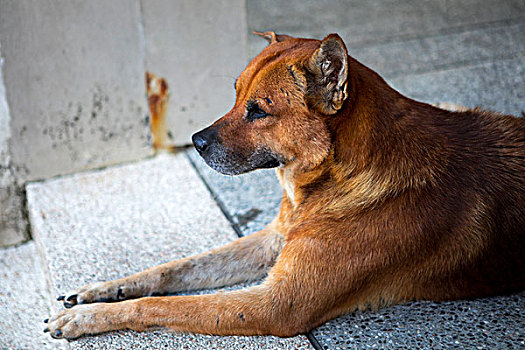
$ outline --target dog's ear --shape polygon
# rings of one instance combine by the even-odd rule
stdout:
[[[331,34],[323,39],[320,46],[312,55],[306,63],[307,75],[307,87],[306,98],[309,104],[315,108],[319,109],[323,114],[335,114],[340,110],[347,96],[348,64],[348,55],[346,47],[339,35],[335,34]]]
[[[257,35],[265,38],[269,43],[270,44],[275,44],[273,43],[294,39],[294,38],[288,35],[280,34],[276,34],[275,32],[271,31],[262,32],[254,31],[253,33]]]

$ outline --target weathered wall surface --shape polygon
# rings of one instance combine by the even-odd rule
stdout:
[[[43,179],[58,175],[141,158],[152,153],[147,139],[149,131],[145,99],[144,70],[142,46],[144,42],[139,30],[140,10],[137,2],[122,0],[110,1],[97,0],[93,1],[1,1],[0,24],[1,41],[4,60],[4,79],[11,118],[11,136],[10,147],[12,167],[19,182]]]
[[[169,87],[170,98],[166,115],[166,140],[169,145],[181,145],[190,143],[192,134],[221,116],[232,107],[235,97],[233,83],[247,63],[247,38],[245,0],[196,1],[192,0],[169,1],[165,0],[144,0],[140,2],[142,7],[146,49],[146,66],[148,70],[166,79]]]

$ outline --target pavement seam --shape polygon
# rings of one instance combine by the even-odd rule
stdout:
[[[320,343],[313,333],[313,330],[311,330],[306,333],[307,340],[308,339],[315,350],[324,350],[324,348]]]
[[[207,189],[218,206],[223,214],[226,218],[237,235],[240,238],[244,237],[242,231],[237,223],[236,223],[231,215],[226,208],[226,207],[217,194],[213,191],[211,187],[207,182],[202,173],[201,173],[196,165],[189,155],[186,150],[185,156],[189,161],[193,168],[196,172],[198,176],[204,184]]]

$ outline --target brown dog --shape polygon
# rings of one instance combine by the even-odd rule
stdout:
[[[336,316],[362,308],[377,307],[419,299],[445,300],[493,295],[523,290],[525,286],[524,252],[525,230],[525,121],[515,117],[476,110],[450,112],[406,98],[391,88],[377,74],[350,57],[340,37],[333,33],[323,40],[299,39],[267,32],[263,34],[272,42],[244,70],[235,84],[237,99],[233,109],[211,126],[193,136],[198,151],[211,167],[225,174],[239,174],[259,168],[275,167],[284,190],[280,214],[266,229],[210,252],[165,264],[119,280],[85,286],[63,297],[66,308],[81,303],[50,318],[47,330],[56,338],[75,338],[85,334],[128,328],[138,330],[161,326],[175,330],[223,335],[231,334],[244,335],[268,334],[290,336],[305,332]],[[242,290],[208,295],[148,297],[112,303],[99,303],[196,289],[217,287],[265,277],[262,284]]]

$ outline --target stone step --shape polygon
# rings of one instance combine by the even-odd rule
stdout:
[[[525,111],[525,94],[523,77],[525,76],[525,68],[523,64],[525,57],[525,53],[512,58],[508,58],[490,62],[486,62],[470,66],[452,68],[419,74],[414,74],[389,80],[390,84],[405,95],[420,101],[433,103],[438,102],[449,102],[458,103],[470,108],[479,106],[483,108],[519,116]]]
[[[386,79],[391,79],[413,74],[456,68],[509,58],[523,57],[525,53],[525,42],[522,38],[525,31],[525,19],[498,23],[478,28],[467,29],[463,31],[443,34],[430,35],[426,37],[380,43],[353,49],[352,41],[349,42],[349,53],[361,62],[377,72]]]
[[[330,33],[338,32],[350,47],[350,49],[387,43],[463,32],[499,24],[520,21],[525,17],[525,3],[520,0],[466,0],[453,2],[446,0],[427,1],[417,4],[412,0],[388,1],[378,0],[358,1],[273,0],[270,5],[264,1],[247,1],[247,9],[248,29],[262,31],[270,30],[299,37],[312,37],[321,39]],[[253,58],[266,44],[265,40],[249,35],[249,56]],[[501,45],[501,41],[494,44]]]
[[[46,258],[53,285],[53,294],[62,293],[90,282],[110,280],[128,275],[158,264],[205,251],[232,241],[238,237],[184,154],[180,153],[175,155],[165,154],[138,163],[109,168],[99,171],[75,175],[39,183],[32,183],[27,186],[28,207],[34,237]],[[98,336],[86,337],[70,342],[69,346],[74,349],[132,349],[184,348],[189,349],[214,348],[272,349],[281,348],[307,349],[312,347],[305,336],[283,339],[275,337],[223,337],[188,334],[176,334],[165,331],[156,331],[140,333],[132,331],[117,331]],[[46,311],[40,319],[48,317]]]

